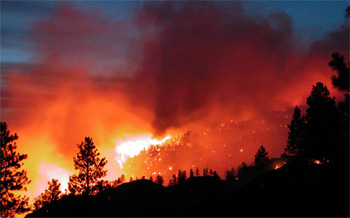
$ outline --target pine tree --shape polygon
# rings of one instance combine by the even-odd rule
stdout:
[[[177,183],[177,178],[175,174],[173,174],[172,179],[169,180],[169,186],[174,185],[178,184]]]
[[[77,175],[70,176],[68,186],[69,191],[74,194],[85,194],[89,195],[93,194],[91,190],[93,186],[97,183],[98,179],[104,177],[107,171],[103,169],[107,162],[106,158],[99,159],[100,154],[92,141],[92,138],[86,137],[84,141],[77,145],[79,149],[76,159],[74,156],[74,163],[75,169],[79,171]]]
[[[238,175],[237,175],[239,179],[245,176],[246,175],[248,166],[247,165],[245,162],[241,162],[243,163],[238,167]]]
[[[120,183],[124,183],[125,181],[125,175],[123,173],[120,177]],[[143,178],[144,180],[144,177]]]
[[[335,100],[330,97],[330,93],[326,86],[319,82],[314,86],[310,94],[307,99],[307,105],[309,106],[306,110],[306,114],[305,118],[306,122],[306,135],[304,140],[304,146],[306,157],[320,160],[324,158],[332,158],[337,151],[341,132],[340,123],[340,116],[335,104]]]
[[[302,149],[303,144],[303,140],[305,136],[305,120],[304,116],[301,116],[301,112],[299,108],[296,106],[294,110],[293,117],[293,118],[290,125],[288,125],[289,130],[288,135],[287,146],[285,149],[285,153],[290,156],[294,156],[298,154],[302,156],[303,147]]]
[[[256,167],[260,167],[262,168],[266,166],[269,162],[268,151],[267,153],[263,145],[258,149],[258,150],[255,156],[255,158],[254,162]]]
[[[349,69],[344,62],[344,57],[338,53],[337,52],[332,54],[332,58],[333,58],[329,63],[329,65],[333,70],[337,72],[337,74],[332,76],[332,84],[341,91],[345,91],[349,92],[350,91],[349,88]]]
[[[163,186],[164,181],[163,177],[159,174],[158,174],[155,180],[155,183],[161,186]]]
[[[93,187],[94,193],[99,193],[106,190],[110,189],[112,187],[112,183],[107,180],[101,180],[97,181],[97,184]]]
[[[231,170],[225,170],[225,174],[226,178],[227,181],[232,182],[235,180],[234,172],[234,168],[231,168]]]
[[[13,217],[17,214],[25,213],[30,210],[28,203],[28,198],[25,196],[18,196],[14,194],[14,191],[26,191],[26,186],[31,182],[27,177],[27,173],[25,170],[21,170],[21,166],[23,165],[22,161],[28,158],[26,154],[20,154],[16,152],[17,146],[15,140],[19,139],[18,138],[17,134],[11,135],[9,130],[7,130],[7,126],[5,122],[1,122],[1,217]]]
[[[48,185],[49,185],[47,189],[35,199],[34,205],[34,209],[36,210],[47,205],[48,204],[53,201],[59,200],[61,196],[60,186],[61,184],[57,181],[59,180],[52,179],[51,183],[49,180]]]
[[[190,169],[190,177],[188,178],[193,178],[194,177],[194,173],[192,169]]]
[[[197,166],[196,171],[196,177],[199,177],[199,168]]]
[[[178,183],[181,184],[179,183],[184,183],[185,182],[187,178],[186,171],[183,171],[179,170],[178,175]]]

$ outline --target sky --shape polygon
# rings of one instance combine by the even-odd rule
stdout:
[[[330,77],[334,74],[328,65],[332,52],[339,52],[349,60],[349,23],[344,16],[348,1],[227,1],[209,2],[165,1],[161,2],[149,1],[71,1],[1,1],[1,121],[7,122],[10,131],[19,134],[18,151],[29,155],[23,167],[28,170],[28,176],[32,181],[28,189],[31,198],[41,193],[50,179],[57,178],[67,187],[68,176],[74,172],[73,159],[77,152],[76,145],[89,135],[103,156],[107,158],[107,179],[114,179],[122,173],[122,154],[118,153],[122,146],[163,140],[167,136],[173,137],[191,130],[194,142],[203,147],[210,147],[215,154],[230,155],[219,159],[226,161],[219,165],[206,153],[197,155],[210,167],[217,167],[219,174],[243,161],[249,162],[262,144],[266,147],[272,157],[277,157],[283,152],[287,134],[287,125],[295,105],[305,108],[305,102],[313,86],[318,82],[324,83],[338,102],[344,95],[332,86]],[[222,133],[220,129],[226,126],[234,126],[234,132]],[[202,136],[211,135],[209,140]]]
[[[303,40],[308,44],[317,39],[320,40],[324,35],[337,28],[344,22],[343,14],[348,2],[346,1],[248,1],[243,3],[243,7],[249,13],[266,16],[272,11],[276,11],[281,10],[291,16],[295,30],[294,37],[298,39]],[[43,20],[48,19],[53,12],[53,8],[57,1],[1,1],[1,62],[24,63],[31,62],[33,43],[28,33],[33,23],[39,20]],[[139,7],[145,3],[141,1],[73,1],[72,3],[82,10],[89,10],[89,8],[97,7],[105,13],[109,15],[111,20],[120,20],[130,18],[134,8]]]

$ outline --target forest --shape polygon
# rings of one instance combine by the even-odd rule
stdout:
[[[116,164],[107,162],[107,158],[102,156],[92,137],[85,137],[76,146],[78,151],[71,161],[75,171],[70,177],[64,193],[61,189],[61,182],[54,178],[48,181],[45,191],[36,197],[31,204],[25,193],[31,180],[26,171],[24,161],[32,157],[19,153],[17,146],[27,146],[16,143],[19,137],[5,121],[1,121],[1,217],[79,217],[156,216],[227,216],[231,217],[272,216],[316,216],[349,217],[349,91],[349,64],[342,54],[335,52],[330,54],[328,66],[335,73],[329,78],[332,84],[344,97],[340,99],[336,99],[325,84],[318,82],[311,87],[305,103],[305,109],[299,105],[294,106],[293,116],[288,118],[288,134],[282,147],[284,151],[278,158],[271,157],[266,145],[259,144],[254,157],[237,165],[230,165],[233,158],[230,153],[224,155],[216,151],[214,146],[204,146],[194,143],[191,131],[165,140],[160,144],[153,144],[136,155],[127,158],[123,164],[123,173],[114,180],[103,179],[107,176],[106,164]],[[213,127],[219,129],[217,134],[230,134],[237,128],[246,124],[232,121]],[[199,154],[207,154],[213,162],[220,162],[216,166],[231,166],[223,172],[211,167],[206,166]],[[266,134],[262,132],[254,130],[254,134]],[[209,137],[208,130],[201,137]],[[349,20],[349,6],[346,11]]]
[[[243,162],[239,167],[225,170],[225,178],[220,178],[215,169],[202,168],[179,169],[177,174],[167,175],[167,169],[161,169],[162,164],[153,164],[160,173],[151,173],[154,169],[149,167],[153,163],[145,160],[155,160],[159,153],[163,153],[162,157],[170,161],[178,155],[187,154],[189,158],[195,158],[199,148],[187,146],[190,139],[190,132],[170,141],[166,146],[152,146],[125,162],[135,169],[140,168],[144,175],[134,178],[125,178],[124,174],[114,181],[102,180],[107,171],[103,169],[107,162],[105,158],[101,158],[97,148],[91,138],[87,137],[78,146],[79,151],[74,159],[74,166],[77,172],[69,178],[68,189],[65,193],[61,193],[59,180],[52,179],[44,193],[37,197],[33,205],[29,205],[27,197],[15,195],[15,191],[25,190],[30,181],[25,170],[21,170],[21,162],[27,158],[26,154],[16,153],[17,134],[11,134],[5,122],[1,122],[1,217],[12,217],[17,213],[31,212],[26,217],[83,216],[178,216],[186,215],[273,216],[299,215],[310,216],[349,216],[349,164],[349,70],[340,54],[334,53],[329,65],[336,73],[332,78],[332,84],[344,93],[344,100],[336,103],[326,86],[320,83],[314,85],[306,103],[308,107],[304,113],[296,106],[294,110],[293,117],[288,126],[289,130],[284,153],[278,158],[269,158],[268,153],[262,144],[258,150],[252,163]],[[163,176],[169,178],[166,185]]]

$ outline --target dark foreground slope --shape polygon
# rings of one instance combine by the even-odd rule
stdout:
[[[241,187],[236,183],[231,183],[212,177],[196,177],[192,179],[188,179],[185,183],[165,188],[147,180],[139,180],[121,185],[117,187],[103,192],[95,196],[66,196],[26,216],[29,217],[46,217],[105,216],[220,216],[324,216],[349,216],[349,166],[335,167],[330,164],[316,165],[308,165],[288,164],[279,169],[268,172],[258,177]]]

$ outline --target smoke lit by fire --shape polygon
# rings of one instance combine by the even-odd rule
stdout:
[[[147,2],[133,12],[131,21],[122,20],[111,22],[98,10],[83,12],[68,3],[59,2],[49,19],[35,24],[30,32],[35,44],[35,53],[31,67],[12,66],[2,74],[1,100],[2,120],[7,122],[10,130],[19,134],[18,151],[29,155],[24,166],[32,183],[28,186],[30,198],[39,195],[47,186],[47,180],[59,179],[62,191],[66,189],[69,176],[74,172],[73,157],[78,152],[77,145],[87,136],[91,137],[103,157],[108,159],[106,179],[113,180],[125,172],[130,176],[140,173],[130,160],[154,144],[159,146],[153,160],[136,166],[149,172],[148,176],[163,172],[173,173],[180,169],[186,170],[197,167],[209,167],[215,169],[222,176],[224,170],[245,162],[253,162],[256,151],[263,144],[271,157],[278,157],[283,151],[293,106],[303,104],[313,85],[319,81],[327,85],[333,96],[338,94],[332,87],[330,77],[333,73],[327,64],[333,51],[347,55],[349,46],[349,30],[347,25],[328,35],[323,40],[312,43],[308,51],[301,52],[293,38],[293,24],[291,18],[283,12],[278,12],[265,17],[257,17],[246,13],[238,3],[232,2],[232,6],[222,7],[211,3]],[[190,130],[190,136],[185,144],[195,153],[177,155],[175,160],[164,154],[182,152],[180,136]],[[164,150],[177,147],[179,151]]]

